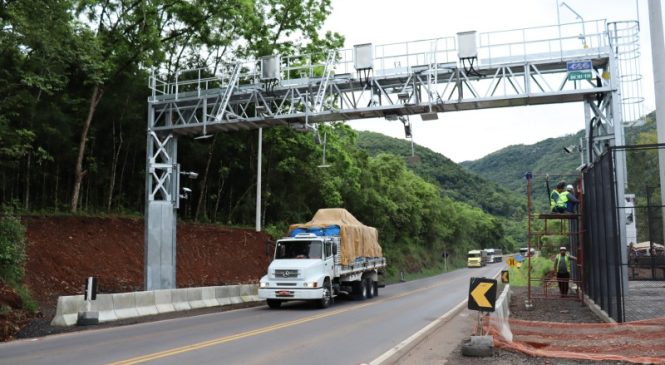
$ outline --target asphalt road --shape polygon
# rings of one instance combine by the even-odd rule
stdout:
[[[369,363],[453,308],[467,298],[470,277],[494,277],[504,266],[502,262],[477,269],[463,269],[429,278],[387,286],[381,289],[378,297],[364,301],[339,300],[329,308],[321,310],[302,303],[290,303],[277,310],[270,310],[267,306],[97,330],[64,334],[0,344],[0,364],[133,364],[148,363],[171,364],[268,364],[272,365],[289,364],[356,364]]]

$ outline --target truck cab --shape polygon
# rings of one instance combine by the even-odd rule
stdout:
[[[487,260],[487,256],[485,251],[483,250],[472,250],[468,252],[467,266],[470,267],[482,267],[486,265]]]
[[[339,249],[339,237],[324,237],[309,233],[301,233],[291,238],[285,238],[277,241],[273,260],[269,266],[267,274],[260,279],[259,297],[267,299],[267,303],[272,308],[277,308],[281,306],[282,302],[290,300],[314,300],[322,307],[326,307],[331,304],[333,296],[332,281],[337,275],[336,257]]]

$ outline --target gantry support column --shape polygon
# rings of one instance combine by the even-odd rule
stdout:
[[[622,271],[622,286],[624,293],[617,293],[622,296],[628,290],[628,272],[627,268],[628,261],[626,227],[626,210],[619,208],[626,206],[625,191],[628,179],[627,172],[626,153],[624,149],[619,149],[614,151],[614,163],[616,183],[616,199],[619,234],[618,241],[620,245],[619,249]],[[613,131],[614,135],[613,146],[625,146],[624,125],[624,120],[622,114],[622,100],[618,59],[615,48],[611,46],[610,67],[610,78],[612,93],[611,119],[613,123]]]
[[[176,211],[179,199],[179,174],[177,160],[177,138],[170,133],[166,134],[158,134],[153,130],[155,119],[155,110],[153,105],[149,103],[148,127],[146,161],[146,190],[144,260],[144,290],[171,289],[176,288]],[[171,117],[167,114],[167,121]]]

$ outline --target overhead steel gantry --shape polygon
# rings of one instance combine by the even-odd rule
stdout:
[[[169,81],[153,75],[150,79],[147,149],[145,269],[146,290],[175,287],[175,244],[176,210],[179,204],[179,165],[177,161],[177,140],[179,136],[197,137],[215,133],[285,125],[306,130],[314,123],[381,117],[393,120],[401,116],[420,114],[424,120],[438,119],[437,113],[491,108],[576,102],[584,102],[587,137],[580,145],[584,162],[591,163],[611,145],[623,145],[623,123],[635,122],[641,117],[639,88],[631,86],[640,79],[632,77],[634,69],[620,76],[623,64],[632,64],[638,29],[635,22],[607,23],[603,20],[488,33],[464,32],[452,37],[379,45],[357,45],[352,49],[332,50],[326,53],[282,57],[278,55],[231,64],[219,75],[211,75],[204,69],[180,71]],[[591,73],[590,77],[571,77],[571,64],[592,66],[581,71]],[[618,181],[625,181],[625,164],[617,163]],[[621,97],[622,84],[630,84],[633,95]],[[631,118],[622,117],[622,109],[631,111]]]

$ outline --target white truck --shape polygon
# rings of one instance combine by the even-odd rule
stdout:
[[[283,302],[299,300],[312,301],[323,309],[333,303],[335,297],[342,294],[350,294],[356,300],[368,299],[378,295],[378,288],[382,286],[384,270],[386,266],[386,261],[382,254],[376,229],[363,225],[344,209],[320,209],[309,223],[292,225],[289,230],[289,237],[278,240],[275,247],[274,259],[269,266],[267,275],[261,278],[258,294],[261,299],[265,299],[270,308],[279,308]]]

